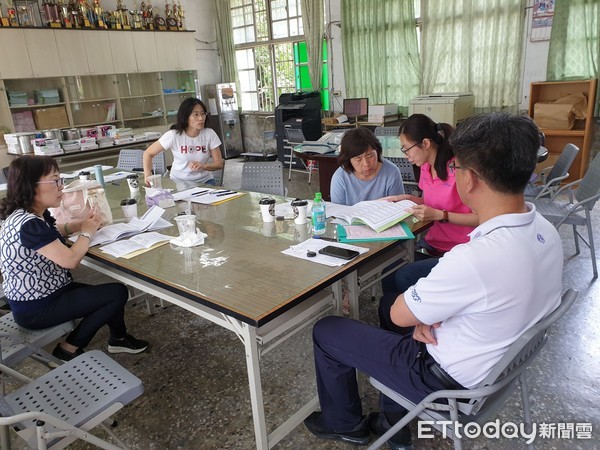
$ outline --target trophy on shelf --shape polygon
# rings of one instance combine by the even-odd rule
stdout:
[[[3,16],[2,11],[2,4],[0,1],[0,26],[5,27],[9,27],[10,25],[9,20],[8,18]]]
[[[128,11],[131,16],[131,20],[132,28],[138,30],[143,28],[142,25],[142,11],[138,8],[137,1],[134,1],[134,10]]]
[[[167,2],[165,5],[165,18],[168,30],[177,30],[177,21],[173,16],[173,15],[170,4]],[[176,10],[176,6],[174,3],[174,7]]]
[[[148,8],[145,3],[142,0],[141,5],[141,6],[142,28],[146,30],[153,30],[153,21],[151,17],[150,18]]]
[[[42,5],[42,9],[45,20],[50,27],[55,28],[61,28],[61,22],[60,17],[59,8],[57,4],[51,1],[45,1]]]
[[[71,24],[71,28],[82,28],[82,22],[81,13],[79,9],[78,5],[74,0],[70,0],[68,6],[68,10]]]
[[[185,16],[183,8],[180,0],[178,2],[177,17],[177,21],[179,30],[185,30]]]
[[[58,0],[58,4],[59,18],[62,27],[67,28],[72,28],[71,17],[69,13],[68,5],[65,2],[65,0]]]
[[[155,29],[160,31],[164,31],[167,29],[166,26],[166,22],[164,18],[157,14],[153,14]],[[151,4],[149,4],[148,8],[153,11],[153,8]]]
[[[93,16],[92,18],[93,12],[88,5],[87,0],[79,0],[79,9],[81,14],[82,24],[83,28],[93,28],[95,23]]]
[[[104,19],[105,13],[103,8],[100,4],[100,0],[93,0],[93,10],[95,17],[96,22],[95,24],[97,28],[102,28],[106,29],[107,25]]]
[[[19,26],[16,15],[17,13],[12,0],[7,0],[7,17],[9,25],[7,25],[13,27],[17,27]]]
[[[129,12],[127,8],[123,4],[123,0],[117,0],[117,10],[114,12],[117,13],[117,29],[131,30],[131,26],[129,18]],[[120,24],[121,28],[118,28]]]

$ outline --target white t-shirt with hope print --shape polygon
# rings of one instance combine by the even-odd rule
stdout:
[[[221,142],[214,130],[209,128],[203,128],[197,137],[190,137],[185,132],[177,133],[176,130],[168,130],[158,141],[164,149],[171,149],[173,156],[173,162],[171,170],[171,177],[178,180],[193,181],[203,183],[214,178],[212,172],[204,170],[196,171],[189,170],[188,163],[192,161],[197,161],[205,164],[209,159],[211,155],[210,151],[220,146]]]

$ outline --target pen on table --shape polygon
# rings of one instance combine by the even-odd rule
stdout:
[[[224,192],[216,194],[215,196],[220,197],[220,196],[224,196],[228,195],[237,194],[237,191],[226,191],[228,192]]]
[[[328,237],[317,235],[313,235],[312,238],[315,239],[319,239],[333,242],[337,242],[337,239],[335,238]]]
[[[191,194],[191,196],[195,196],[202,195],[206,194],[210,192],[209,190],[203,190],[205,191],[201,191]]]

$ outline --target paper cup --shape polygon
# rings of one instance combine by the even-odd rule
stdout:
[[[84,181],[92,179],[91,178],[91,173],[88,171],[81,171],[78,176],[80,180],[84,180]]]
[[[259,202],[260,210],[263,222],[275,222],[275,199],[271,198],[262,198]]]
[[[294,220],[295,224],[306,224],[307,222],[308,204],[308,200],[294,200],[291,204],[294,216]]]
[[[135,193],[139,192],[139,176],[136,174],[131,174],[126,177],[126,178],[130,192]]]
[[[130,199],[125,199],[121,201],[121,206],[123,213],[123,215],[128,223],[133,217],[137,217],[137,201],[134,199],[128,198]]]

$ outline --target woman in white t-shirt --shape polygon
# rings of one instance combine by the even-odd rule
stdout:
[[[162,136],[144,152],[143,162],[145,179],[152,175],[152,158],[161,152],[170,149],[173,155],[173,160],[170,177],[176,181],[189,181],[207,184],[216,184],[211,172],[222,169],[224,165],[220,149],[221,142],[214,130],[205,127],[208,123],[207,109],[203,102],[196,98],[187,98],[181,104],[178,111],[176,123]],[[212,158],[212,162],[208,162]]]

